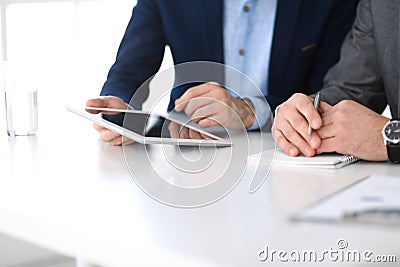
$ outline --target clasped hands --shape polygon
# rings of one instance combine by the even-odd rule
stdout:
[[[344,100],[333,106],[321,101],[318,112],[314,107],[312,99],[304,94],[297,93],[281,105],[276,115],[272,129],[272,134],[278,146],[287,154],[291,156],[296,156],[301,153],[307,157],[311,157],[319,154],[333,152],[352,155],[365,160],[376,161],[382,161],[387,160],[387,155],[382,136],[381,131],[388,119],[378,114],[362,105],[350,100]],[[313,129],[311,135],[308,135],[308,125]]]

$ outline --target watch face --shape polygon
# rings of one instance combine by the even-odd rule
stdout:
[[[384,133],[388,140],[392,142],[399,142],[400,138],[400,121],[393,121],[388,124],[387,125],[384,130]]]

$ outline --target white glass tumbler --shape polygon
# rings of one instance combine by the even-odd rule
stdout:
[[[38,116],[37,93],[37,86],[36,71],[34,67],[28,64],[9,62],[5,61],[2,65],[2,72],[5,96],[6,106],[7,132],[9,136],[27,136],[36,134],[38,127]]]

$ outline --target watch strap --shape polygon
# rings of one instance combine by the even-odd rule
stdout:
[[[400,163],[400,143],[396,144],[387,143],[387,147],[388,157],[390,161],[397,164],[398,163]]]

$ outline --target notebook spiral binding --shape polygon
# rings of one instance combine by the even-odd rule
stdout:
[[[359,160],[357,157],[352,156],[348,155],[350,156],[345,157],[343,160],[344,165],[350,164]]]

